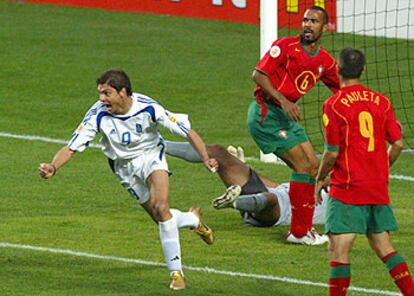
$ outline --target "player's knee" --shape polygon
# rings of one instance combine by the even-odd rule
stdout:
[[[267,206],[266,208],[274,207],[274,206],[279,204],[278,201],[277,196],[275,194],[268,192],[264,192],[263,194],[266,198],[267,202]]]
[[[309,173],[310,176],[314,178],[316,178],[318,172],[319,164],[317,163],[313,164],[310,164]]]
[[[333,243],[329,243],[328,246],[328,254],[330,258],[330,260],[339,262],[343,262],[340,260],[343,260],[343,254],[335,247]]]
[[[314,173],[316,177],[317,172],[317,168],[316,166],[316,171],[314,167],[311,162],[310,162],[306,159],[302,159],[302,160],[298,162],[295,166],[295,171],[298,173],[305,173],[311,175],[312,177]],[[315,170],[315,173],[314,171]]]
[[[164,221],[168,220],[171,216],[171,214],[169,210],[169,206],[167,203],[163,202],[157,202],[153,204],[152,211],[154,219],[158,221]]]
[[[226,149],[222,146],[218,144],[209,144],[211,145],[207,145],[207,151],[210,157],[218,159],[222,157],[226,152]]]
[[[304,173],[306,173],[312,177],[315,178],[318,172],[318,163],[315,163],[308,160],[307,160],[302,163],[302,169]]]

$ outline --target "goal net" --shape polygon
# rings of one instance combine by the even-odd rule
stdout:
[[[323,35],[322,44],[335,58],[343,47],[356,47],[365,53],[367,60],[366,70],[362,77],[362,83],[367,86],[388,96],[393,104],[398,120],[403,124],[403,136],[405,143],[405,151],[413,152],[414,146],[414,9],[414,0],[401,0],[397,1],[379,0],[374,1],[369,0],[278,0],[278,38],[284,36],[295,35],[301,32],[302,20],[306,8],[316,5],[324,7],[328,12],[330,21],[329,26],[331,30]],[[321,82],[298,102],[302,111],[301,123],[306,130],[317,152],[323,152],[323,130],[321,124],[321,112],[323,101],[332,94]]]

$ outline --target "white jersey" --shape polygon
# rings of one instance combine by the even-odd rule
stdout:
[[[282,225],[291,225],[291,205],[289,195],[289,183],[284,183],[276,187],[267,187],[270,193],[275,194],[278,200],[279,205],[280,209],[280,216],[278,220],[275,224],[275,226]],[[324,191],[322,191],[322,198],[323,200],[321,205],[316,205],[313,218],[313,224],[325,224],[325,214],[328,197],[327,193]]]
[[[93,140],[99,132],[101,135],[100,144],[105,155],[111,160],[130,159],[140,156],[146,151],[154,149],[159,145],[163,145],[163,139],[157,127],[157,123],[164,127],[174,134],[187,138],[187,134],[191,128],[190,123],[186,114],[174,114],[165,109],[158,103],[150,97],[137,93],[133,93],[132,98],[133,102],[131,107],[127,114],[121,115],[117,115],[109,113],[105,105],[99,101],[94,104],[86,114],[82,122],[69,141],[68,146],[71,150],[82,152],[88,146],[89,142]]]

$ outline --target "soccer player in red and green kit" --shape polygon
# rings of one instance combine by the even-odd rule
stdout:
[[[312,6],[305,12],[303,20],[303,33],[297,36],[281,38],[275,41],[269,51],[265,54],[257,65],[253,73],[253,79],[257,85],[254,92],[255,98],[249,107],[247,122],[249,132],[257,144],[264,153],[274,153],[288,164],[293,170],[290,182],[290,199],[292,207],[292,221],[287,238],[287,242],[311,245],[319,245],[328,242],[327,236],[320,235],[312,228],[312,219],[314,211],[314,184],[319,162],[315,155],[313,148],[305,131],[298,122],[300,115],[300,110],[296,102],[305,94],[320,80],[335,93],[339,88],[339,80],[337,75],[335,59],[319,44],[323,34],[328,28],[328,16],[326,11],[318,6]]]
[[[351,265],[349,255],[358,232],[366,235],[370,245],[377,255],[385,264],[393,280],[404,295],[414,295],[414,284],[405,260],[392,246],[389,231],[396,230],[397,226],[388,195],[389,168],[399,156],[403,146],[401,128],[395,117],[393,109],[388,98],[382,94],[367,88],[360,84],[360,77],[365,67],[365,57],[358,49],[346,48],[340,52],[338,63],[341,90],[327,100],[323,108],[323,121],[325,136],[325,149],[316,180],[315,197],[317,204],[321,201],[320,193],[326,177],[330,174],[331,184],[327,208],[325,229],[329,236],[330,275],[329,280],[329,295],[336,296],[346,295],[351,276]]]

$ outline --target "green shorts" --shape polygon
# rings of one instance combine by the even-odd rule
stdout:
[[[360,233],[364,234],[373,233],[379,233],[387,231],[397,230],[398,229],[391,205],[359,205],[347,204],[333,198],[329,197],[327,205],[325,231],[327,233],[335,233],[339,234],[348,233]]]
[[[310,141],[300,124],[291,119],[290,118],[285,110],[273,104],[268,103],[266,104],[268,111],[263,122],[261,122],[262,110],[255,98],[254,100],[250,105],[248,110],[247,123],[248,129],[251,135],[261,150],[265,153],[274,153],[278,156],[282,156],[287,151],[299,144]]]

